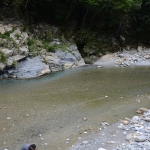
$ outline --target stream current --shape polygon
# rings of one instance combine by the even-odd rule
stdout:
[[[38,150],[68,150],[70,146],[80,138],[98,132],[102,122],[105,121],[112,124],[125,117],[131,118],[139,107],[143,107],[150,108],[150,67],[111,68],[98,68],[90,66],[86,67],[81,67],[51,74],[39,78],[24,80],[17,80],[13,79],[3,80],[0,81],[0,150],[6,149],[11,150],[19,150],[24,143],[36,143]],[[90,125],[94,130],[88,130]]]

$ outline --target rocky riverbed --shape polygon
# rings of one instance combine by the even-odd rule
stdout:
[[[110,67],[114,66],[118,67],[122,67],[139,66],[146,66],[150,65],[150,50],[149,48],[145,48],[141,46],[140,46],[136,49],[132,49],[126,50],[125,48],[122,52],[118,52],[105,55],[100,58],[93,63],[95,65],[102,66],[106,66]]]
[[[130,119],[128,118],[123,119],[125,120],[119,120],[121,121],[117,123],[110,126],[109,125],[107,122],[103,122],[102,124],[104,129],[102,130],[100,127],[101,132],[99,134],[95,135],[90,135],[90,136],[83,139],[80,139],[78,143],[73,145],[70,149],[71,150],[149,150],[150,148],[150,110],[149,110],[145,108],[139,108],[137,112],[136,111],[137,115]]]

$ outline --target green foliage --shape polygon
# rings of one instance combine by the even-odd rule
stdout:
[[[47,46],[47,51],[50,52],[55,52],[56,48],[55,46],[49,46],[48,48]]]
[[[15,34],[15,37],[18,39],[20,36],[20,34]]]
[[[10,33],[12,33],[12,31],[6,31],[4,34],[0,33],[0,38],[5,39],[9,39],[10,37]]]
[[[35,44],[36,43],[35,39],[31,38],[28,38],[27,43],[28,46],[31,46]]]
[[[6,63],[6,58],[4,54],[0,51],[0,61],[4,63]]]
[[[15,67],[17,66],[17,61],[13,60],[12,66]]]
[[[138,36],[142,37],[144,36],[150,40],[150,0],[69,0],[31,0],[33,1],[27,0],[0,0],[0,9],[4,7],[8,7],[12,12],[14,18],[15,13],[17,17],[24,18],[29,24],[44,21],[54,24],[66,26],[70,26],[71,23],[73,23],[73,29],[76,37],[80,40],[87,39],[86,34],[87,36],[89,30],[96,31],[100,33],[106,33],[115,34],[116,30],[118,31],[119,24],[121,24],[121,28],[119,32],[124,31],[129,34],[139,37]],[[47,41],[55,37],[50,30],[46,33],[45,37]],[[9,33],[2,35],[0,33],[0,37],[5,38],[9,38]],[[85,29],[85,33],[78,34],[78,31],[80,31]],[[33,33],[35,28],[29,28],[29,31]],[[27,43],[31,46],[34,42],[30,41]],[[25,30],[29,27],[27,26],[23,28]],[[52,50],[50,47],[49,51]],[[45,47],[49,47],[45,45]]]

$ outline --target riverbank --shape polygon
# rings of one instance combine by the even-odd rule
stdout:
[[[121,52],[111,53],[103,56],[94,62],[93,64],[96,65],[103,67],[124,67],[141,66],[150,66],[150,49],[148,48],[144,48],[140,46],[136,49],[127,50],[125,49]]]
[[[130,119],[126,117],[124,120],[119,120],[121,121],[117,123],[110,126],[109,125],[108,123],[104,122],[103,121],[103,125],[104,129],[101,132],[96,135],[90,135],[90,136],[83,139],[79,140],[78,144],[74,144],[70,149],[71,150],[135,150],[146,150],[150,149],[150,122],[149,124],[150,118],[150,110],[149,110],[145,108],[139,108],[137,112],[137,115]]]
[[[135,65],[150,65],[150,49],[143,46],[139,46],[134,48],[127,46],[121,51],[116,52],[112,53],[106,50],[105,55],[100,51],[96,49],[85,46],[83,50],[87,55],[88,57],[81,56],[79,49],[73,40],[67,40],[64,36],[59,27],[51,26],[47,24],[37,24],[29,28],[28,29],[22,21],[16,21],[12,19],[11,21],[6,19],[5,21],[0,21],[0,79],[12,78],[21,79],[33,78],[37,77],[54,72],[63,71],[63,70],[83,66],[86,64],[95,65],[99,67],[99,68],[104,67],[127,67]]]

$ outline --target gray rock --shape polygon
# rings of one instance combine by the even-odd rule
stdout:
[[[134,116],[131,120],[130,123],[136,124],[137,122],[138,124],[139,118],[138,116]]]
[[[72,62],[76,61],[76,58],[72,53],[66,52],[64,60],[65,59],[67,61]]]
[[[26,60],[20,62],[17,67],[12,74],[14,75],[12,76],[17,76],[17,78],[31,78],[35,77],[40,76],[42,71],[45,70],[46,66],[42,61],[43,61],[40,56],[36,56],[36,57],[29,59],[31,58],[27,58]]]
[[[133,139],[134,137],[132,133],[126,135],[126,140],[129,141]]]
[[[13,52],[13,50],[5,49],[6,48],[2,49],[1,48],[1,52],[5,55],[5,57],[9,58],[8,57],[12,56]]]
[[[141,135],[142,136],[135,136],[134,139],[136,142],[144,142],[147,138],[145,136]]]

